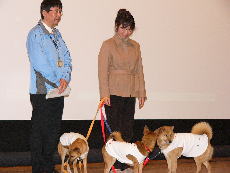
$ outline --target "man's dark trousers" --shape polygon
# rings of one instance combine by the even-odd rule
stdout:
[[[46,94],[31,94],[30,99],[32,106],[32,112],[31,125],[32,125],[30,141],[31,151],[32,173],[39,173],[43,172],[48,173],[52,173],[54,170],[54,166],[53,157],[54,153],[57,149],[57,145],[59,140],[61,124],[62,117],[64,105],[64,97],[60,97],[48,99],[45,98]]]

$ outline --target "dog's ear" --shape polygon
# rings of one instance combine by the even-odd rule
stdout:
[[[174,130],[174,126],[171,126],[171,130],[173,131]]]
[[[161,128],[156,129],[154,132],[158,135],[164,131],[164,127],[159,127]]]
[[[81,152],[80,148],[74,148],[74,150],[73,151],[78,153],[82,153]]]
[[[144,135],[148,133],[149,133],[149,127],[148,129],[147,125],[145,125],[143,133]]]

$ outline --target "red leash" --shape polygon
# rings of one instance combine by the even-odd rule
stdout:
[[[104,141],[105,144],[106,142],[106,138],[104,126],[104,116],[102,111],[102,107],[100,108],[101,120],[101,126],[102,134]]]
[[[100,108],[101,120],[101,124],[102,134],[104,141],[105,145],[106,143],[106,138],[104,125],[105,123],[104,122],[105,118],[104,120],[104,115],[102,109],[103,105],[104,107],[104,102],[103,104]],[[112,169],[114,173],[116,173],[115,167],[113,166],[112,165]]]
[[[146,158],[143,163],[143,166],[147,166],[145,165],[150,161],[149,157],[146,157]]]
[[[149,156],[148,158],[147,156],[146,159],[144,161],[143,166],[145,166],[150,160]],[[144,146],[145,148],[148,153],[152,152],[151,151],[145,144]]]

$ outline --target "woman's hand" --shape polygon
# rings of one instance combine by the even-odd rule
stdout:
[[[107,97],[102,98],[104,99],[104,103],[108,106],[110,106],[110,99],[111,98]]]
[[[146,97],[140,97],[138,98],[139,102],[139,109],[141,109],[143,107],[146,100]]]

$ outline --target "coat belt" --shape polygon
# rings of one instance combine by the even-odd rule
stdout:
[[[139,78],[137,73],[129,71],[130,70],[110,70],[109,73],[110,75],[119,74],[129,75],[130,77],[130,88],[131,86],[130,90],[131,94],[133,92],[139,91]]]
[[[124,74],[131,75],[135,76],[136,74],[137,73],[126,70],[111,70],[110,69],[109,74]]]

